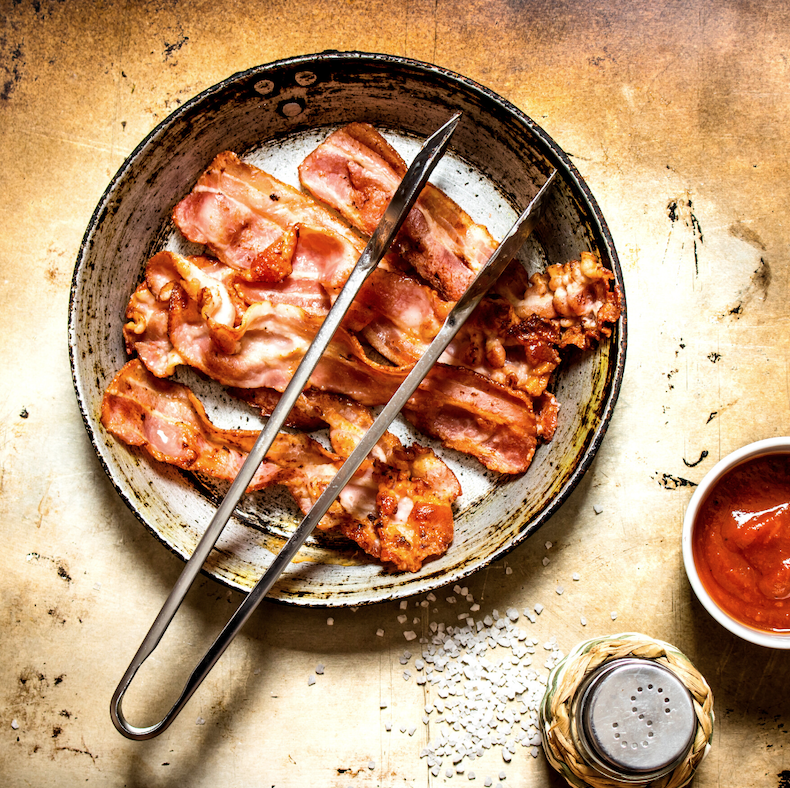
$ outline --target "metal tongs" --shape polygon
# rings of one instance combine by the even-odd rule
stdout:
[[[156,648],[279,431],[297,400],[361,286],[385,254],[445,150],[461,116],[459,112],[426,141],[409,168],[352,272],[236,477],[121,680],[111,700],[110,715],[117,730],[129,739],[142,740],[153,738],[167,729],[287,566],[426,375],[508,262],[514,257],[536,224],[556,170],[551,173],[541,189],[449,314],[437,335],[300,524],[275,557],[272,563],[229,620],[189,677],[179,697],[161,721],[148,727],[134,727],[124,717],[121,706],[124,695],[141,665]]]

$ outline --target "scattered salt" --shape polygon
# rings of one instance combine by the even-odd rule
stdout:
[[[196,720],[196,725],[203,725],[205,724],[205,720],[201,717],[198,717]]]
[[[513,570],[512,569],[509,565],[505,569],[506,576],[507,575],[511,575]]]
[[[610,615],[611,615],[611,618],[613,621],[617,619],[618,614],[617,611],[612,611]]]
[[[555,590],[558,595],[562,595],[564,592],[564,588],[562,585],[558,585]]]
[[[539,615],[543,612],[544,608],[544,606],[540,603],[536,603],[534,607],[535,612]]]
[[[596,515],[602,513],[603,509],[601,506],[597,505],[593,505],[593,509]]]
[[[316,679],[314,675],[312,675],[308,677],[308,686],[312,686],[316,683]]]
[[[545,544],[546,551],[547,550],[551,549],[552,545],[552,543],[551,541],[546,541]]]
[[[416,634],[413,630],[408,630],[403,633],[404,637],[407,641],[411,641],[415,639],[416,639],[417,635]]]
[[[12,719],[11,724],[11,728],[15,730],[19,729],[19,724],[17,720],[18,719]]]
[[[323,675],[325,669],[325,665],[319,662],[315,669],[315,673],[319,675]]]
[[[542,564],[544,567],[549,565],[550,561],[551,560],[547,557],[544,557],[542,560]]]
[[[368,763],[368,769],[373,770],[374,770],[376,765],[375,762],[376,761],[370,760]]]
[[[328,626],[333,626],[334,622],[334,618],[330,617],[328,617],[326,622]]]
[[[580,576],[579,573],[575,572],[574,572],[572,576],[573,581],[578,581],[580,580]]]
[[[376,634],[379,637],[383,637],[384,635],[384,631],[382,628],[378,628]]]

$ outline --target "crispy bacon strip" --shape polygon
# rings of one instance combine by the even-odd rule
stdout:
[[[444,553],[452,540],[452,503],[460,494],[460,486],[451,471],[430,450],[415,446],[405,450],[392,435],[382,438],[387,449],[378,461],[364,463],[318,525],[324,529],[335,529],[357,542],[367,553],[402,570],[417,571],[429,556]],[[190,471],[230,481],[237,474],[258,435],[256,431],[222,430],[211,424],[201,403],[187,387],[159,379],[147,372],[139,360],[132,360],[119,372],[106,391],[102,405],[102,423],[112,434],[130,445],[141,447],[156,459]],[[302,511],[307,513],[341,466],[344,456],[330,453],[305,434],[279,433],[248,490],[258,490],[273,484],[282,484],[290,491]],[[356,405],[347,410],[339,399],[322,395],[307,406],[320,412],[322,418],[347,433],[355,419],[361,419],[363,429],[373,418]],[[353,450],[354,441],[344,447]]]
[[[549,266],[545,272],[536,273],[527,281],[526,272],[519,266],[510,266],[505,277],[497,284],[496,291],[511,303],[517,317],[524,320],[534,316],[554,323],[561,332],[557,344],[560,348],[573,344],[583,350],[590,349],[600,340],[611,335],[611,325],[619,319],[622,309],[622,294],[618,286],[609,286],[614,274],[603,266],[599,258],[591,252],[582,252],[579,261]]]
[[[309,197],[258,168],[241,161],[234,153],[227,151],[217,156],[190,193],[176,205],[173,214],[174,222],[188,240],[205,245],[223,262],[249,276],[251,280],[278,281],[290,272],[279,258],[285,258],[299,240],[288,236],[296,227],[322,233],[341,249],[325,259],[319,256],[312,259],[311,264],[322,267],[322,280],[329,286],[342,286],[365,244],[352,231]]]
[[[222,261],[240,273],[234,287],[247,304],[265,301],[295,305],[315,315],[325,315],[364,248],[364,240],[311,198],[239,158],[229,151],[218,155],[190,193],[174,208],[174,221],[188,240],[206,245]],[[416,360],[414,347],[424,340],[427,331],[435,331],[446,313],[433,291],[410,274],[402,272],[387,276],[389,270],[403,265],[389,255],[365,284],[345,323],[393,363],[400,364]]]
[[[382,561],[392,563],[399,568],[416,572],[428,557],[443,554],[452,542],[454,532],[452,502],[463,492],[456,477],[443,461],[430,449],[415,444],[405,449],[395,436],[387,431],[372,452],[379,475],[379,488],[376,501],[378,517],[366,527],[355,526],[342,532],[369,552],[375,543]],[[373,416],[365,407],[338,396],[309,391],[303,397],[330,427],[330,438],[334,450],[344,457],[351,453],[373,422]]]
[[[106,429],[127,444],[144,448],[155,459],[192,471],[227,480],[234,479],[258,435],[248,431],[217,429],[208,419],[202,405],[186,387],[150,375],[139,359],[132,359],[120,370],[105,392],[102,403],[101,420]],[[265,461],[258,470],[249,488],[256,491],[274,482],[279,469],[273,462]]]
[[[404,409],[405,416],[420,430],[439,438],[445,446],[474,456],[490,469],[504,473],[521,473],[527,469],[532,460],[539,435],[539,424],[535,414],[531,397],[500,385],[470,370],[436,365]],[[552,437],[556,420],[556,409],[553,422],[540,423],[540,436],[548,441]]]
[[[170,251],[155,256],[156,285],[161,298],[169,292],[168,339],[164,358],[157,358],[149,344],[145,344],[143,361],[157,374],[176,358],[225,385],[237,388],[283,391],[316,332],[321,319],[290,305],[261,303],[245,308],[236,327],[221,323],[211,317],[222,313],[213,306],[225,300],[218,294],[211,295],[214,285],[206,279],[206,287],[200,288],[200,277],[208,270]],[[514,474],[527,470],[538,434],[530,399],[470,370],[437,365],[414,395],[404,413],[421,430],[442,440],[445,445],[470,453],[491,469]],[[378,405],[388,401],[410,368],[384,365],[368,359],[358,342],[341,328],[312,375],[310,384],[317,390],[340,393],[364,405]],[[135,330],[146,336],[146,327],[137,321],[126,329],[130,350],[135,350]],[[424,414],[435,412],[440,403],[444,411],[442,418],[427,419]],[[495,439],[489,434],[494,424],[499,434]],[[169,263],[171,280],[164,274]],[[513,451],[516,445],[524,447],[522,451]]]
[[[317,198],[325,202],[347,219],[355,228],[368,235],[372,233],[407,169],[401,157],[373,127],[365,123],[353,123],[331,134],[299,167],[300,182]],[[484,226],[476,224],[466,212],[439,189],[429,184],[423,191],[406,219],[396,242],[396,250],[432,286],[447,300],[458,300],[496,248],[496,243]]]

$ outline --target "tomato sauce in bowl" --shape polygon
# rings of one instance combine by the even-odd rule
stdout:
[[[718,479],[697,509],[691,536],[691,547],[695,566],[701,582],[713,601],[732,617],[746,626],[776,633],[790,633],[790,452],[753,457],[734,466]]]

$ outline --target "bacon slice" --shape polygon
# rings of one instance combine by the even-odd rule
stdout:
[[[344,257],[334,253],[329,259],[315,258],[312,262],[323,267],[323,281],[342,285],[364,246],[359,237],[308,196],[275,178],[262,170],[240,160],[236,154],[227,151],[219,154],[200,178],[190,194],[177,204],[173,213],[174,222],[188,240],[205,245],[223,262],[255,279],[257,271],[263,275],[263,281],[278,281],[277,274],[285,269],[275,260],[271,271],[272,255],[285,256],[296,240],[286,235],[296,226],[324,234],[344,249]]]
[[[352,123],[332,134],[313,151],[299,167],[300,182],[315,196],[337,211],[361,232],[370,235],[383,214],[407,168],[401,157],[373,127],[365,123]],[[423,191],[405,221],[395,245],[396,250],[432,286],[447,300],[458,300],[496,248],[496,243],[484,226],[475,223],[467,213],[442,191],[430,184]]]
[[[417,571],[428,557],[443,554],[451,544],[454,532],[452,502],[463,492],[456,477],[443,461],[430,449],[415,444],[405,449],[395,436],[387,431],[371,453],[378,473],[379,487],[376,501],[378,517],[366,527],[353,526],[351,530],[343,529],[343,533],[371,553],[371,545],[376,544],[381,560],[410,571]],[[303,397],[330,427],[330,438],[334,450],[345,457],[351,453],[373,422],[373,416],[366,408],[341,397],[308,391]]]
[[[129,445],[142,447],[155,459],[192,471],[227,480],[234,479],[258,435],[248,431],[217,429],[208,419],[202,405],[186,387],[150,375],[139,359],[132,359],[120,370],[107,389],[102,402],[101,421],[107,430]],[[271,484],[277,476],[278,466],[266,460],[257,471],[249,489],[256,490]]]
[[[439,438],[445,446],[474,456],[490,469],[504,473],[521,473],[529,467],[537,444],[538,426],[531,398],[519,392],[498,384],[465,368],[436,365],[404,409],[404,414],[418,429]]]
[[[417,571],[428,557],[444,553],[453,539],[452,503],[461,491],[455,476],[431,450],[416,446],[406,449],[390,434],[383,439],[386,449],[380,461],[365,461],[319,524],[323,530],[334,529],[354,540],[369,554],[402,570]],[[187,387],[159,379],[147,372],[141,362],[135,359],[126,364],[108,387],[102,403],[102,423],[112,434],[130,445],[139,446],[156,459],[190,471],[230,481],[236,476],[259,433],[252,431],[218,429],[210,422],[201,403]],[[285,486],[306,514],[341,467],[344,456],[330,453],[305,434],[279,433],[247,491],[258,490],[277,483]],[[372,422],[372,417],[357,406],[346,410],[338,399],[322,395],[308,404],[337,427],[361,418],[360,429]]]
[[[572,344],[587,351],[604,337],[611,336],[611,325],[618,320],[622,311],[622,294],[618,286],[611,287],[610,283],[614,276],[613,272],[605,268],[595,254],[583,251],[578,261],[549,266],[545,272],[536,273],[526,281],[526,272],[520,267],[510,266],[505,277],[497,283],[496,291],[511,303],[517,316],[524,321],[534,315],[554,323],[561,333],[556,345],[561,348]]]
[[[230,326],[211,317],[232,312],[215,308],[227,300],[215,288],[222,285],[223,276],[213,268],[170,252],[163,252],[152,259],[154,273],[150,274],[159,293],[159,304],[168,292],[168,344],[163,358],[156,358],[154,349],[145,343],[143,361],[157,375],[174,359],[195,368],[224,385],[242,389],[266,389],[271,399],[271,391],[283,392],[318,329],[321,320],[291,305],[259,303],[235,312],[238,325]],[[466,369],[437,365],[412,397],[404,411],[407,418],[425,433],[438,438],[447,446],[469,453],[493,470],[509,473],[523,472],[529,466],[539,430],[529,398],[489,378]],[[314,389],[342,394],[363,405],[380,405],[389,400],[410,369],[380,364],[367,357],[358,341],[340,328],[309,380]],[[130,350],[136,350],[136,330],[146,337],[146,329],[141,319],[126,328]],[[439,408],[443,411],[440,418],[427,418]],[[162,320],[156,312],[157,324]]]

